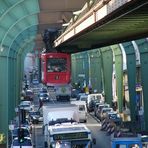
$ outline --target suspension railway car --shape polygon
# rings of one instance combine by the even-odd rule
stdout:
[[[64,100],[62,99],[70,100],[71,94],[71,55],[66,53],[44,53],[42,54],[41,55],[41,75],[42,83],[46,85],[49,89],[54,91],[56,96],[57,101]]]

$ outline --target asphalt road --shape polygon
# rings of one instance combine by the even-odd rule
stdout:
[[[93,143],[93,148],[108,148],[112,147],[110,145],[110,136],[108,136],[107,137],[106,132],[100,130],[101,126],[99,122],[93,115],[93,112],[92,114],[88,114],[88,117],[86,125],[91,131],[92,133],[92,138],[95,138],[96,140],[96,144],[94,145]],[[36,148],[44,148],[44,136],[42,132],[42,125],[44,124],[40,123],[38,124],[34,124],[33,127],[32,137],[32,141],[35,147]],[[38,107],[38,99],[36,96],[34,103],[35,101],[35,106]],[[52,103],[60,103],[53,100],[49,103],[51,104]]]
[[[110,136],[106,136],[106,132],[102,131],[100,131],[100,125],[92,116],[88,115],[88,123],[87,121],[86,126],[90,129],[92,133],[92,137],[95,138],[96,138],[96,145],[93,144],[93,148],[110,148]],[[44,146],[44,135],[42,133],[42,123],[40,123],[33,126],[32,138],[33,142],[33,143],[35,146],[35,148],[43,148]]]

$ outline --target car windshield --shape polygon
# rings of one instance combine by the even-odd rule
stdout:
[[[87,95],[86,97],[84,96],[79,99],[82,101],[86,101],[87,99]]]
[[[38,96],[43,97],[48,97],[48,94],[46,93],[42,93]]]
[[[42,88],[40,91],[40,93],[47,93],[47,89]]]
[[[29,136],[30,135],[28,130],[26,129],[24,129],[24,136]],[[13,136],[17,136],[18,134],[18,129],[14,129],[13,132]]]
[[[66,58],[49,58],[47,64],[47,71],[50,72],[65,72],[67,69],[67,62]]]
[[[108,108],[108,109],[103,110],[103,113],[109,112],[113,109]]]
[[[25,105],[31,105],[31,102],[29,101],[23,101],[19,104],[22,105],[24,106]]]
[[[20,105],[20,108],[23,107],[21,108],[25,107],[29,107],[31,106],[27,104],[25,105]]]
[[[40,115],[40,112],[31,112],[28,114],[33,115]]]
[[[29,139],[25,139],[24,142],[21,143],[21,146],[32,146],[31,140]],[[18,140],[19,139],[15,139],[13,142],[13,146],[20,146],[20,144]]]
[[[79,111],[85,111],[85,106],[83,105],[79,105]]]
[[[99,101],[101,99],[101,95],[97,95],[96,97]]]
[[[26,95],[33,95],[33,92],[31,91],[26,91]]]

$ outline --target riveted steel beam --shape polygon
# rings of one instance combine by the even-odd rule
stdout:
[[[103,47],[105,48],[100,48],[100,52],[102,57],[102,65],[103,77],[104,87],[105,97],[105,101],[111,105],[112,101],[112,80],[113,64],[113,56],[112,49],[109,47]]]
[[[114,86],[117,86],[117,93],[118,109],[121,114],[123,110],[123,61],[122,52],[119,46],[120,45],[114,45],[110,47],[112,48],[115,58],[115,71],[116,83],[118,83]],[[116,99],[115,97],[114,99]]]
[[[127,68],[128,82],[129,96],[130,112],[131,120],[134,124],[136,121],[136,60],[134,47],[132,43],[133,42],[125,42],[127,43],[122,43],[123,46],[126,54]]]
[[[143,97],[144,113],[144,122],[143,120],[141,124],[144,125],[142,126],[142,130],[146,130],[147,132],[148,128],[148,114],[147,110],[148,106],[148,97],[147,99],[148,95],[148,76],[147,78],[148,74],[148,40],[146,39],[140,39],[142,40],[138,40],[134,41],[136,42],[139,49],[140,54],[141,66],[141,77],[142,83]]]

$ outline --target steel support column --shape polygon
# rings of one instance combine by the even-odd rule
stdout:
[[[137,40],[136,42],[138,46],[140,54],[141,66],[141,76],[142,84],[143,94],[144,110],[144,127],[143,127],[147,132],[148,130],[148,115],[147,111],[148,105],[148,40],[144,39],[140,39],[142,40]]]
[[[9,107],[8,88],[7,90],[8,86],[8,64],[7,57],[5,56],[0,56],[0,73],[1,71],[0,80],[0,116],[1,120],[0,125],[0,131],[1,135],[3,132],[5,135],[6,136],[8,132],[8,112],[10,105]]]
[[[130,112],[131,120],[134,124],[136,121],[136,61],[135,52],[132,42],[127,42],[122,44],[125,50],[127,63],[127,70],[128,80],[129,96]]]
[[[90,63],[91,77],[91,81],[93,90],[94,90],[96,89],[100,94],[102,91],[102,80],[101,65],[102,65],[101,62],[101,57],[100,52],[97,48],[97,50],[94,50],[90,51]]]
[[[115,66],[116,80],[117,86],[116,84],[117,88],[117,93],[118,105],[118,109],[120,113],[122,112],[123,102],[123,61],[122,52],[119,46],[120,45],[114,45],[110,47],[112,48],[115,58]]]
[[[113,64],[113,55],[112,51],[110,47],[103,47],[105,48],[101,48],[100,50],[102,58],[102,67],[103,77],[104,87],[105,97],[105,101],[110,104],[112,103],[112,80]]]
[[[13,119],[15,115],[16,99],[15,101],[16,97],[16,93],[15,95],[16,89],[15,85],[16,83],[15,67],[16,66],[15,63],[15,59],[13,57],[9,57],[7,58],[8,60],[8,90],[9,94],[8,92],[9,104],[9,114],[8,112],[9,116],[9,121]]]
[[[75,83],[77,78],[76,77],[76,56],[77,55],[73,54],[71,56],[71,61],[72,65],[71,63],[71,69],[72,79],[72,83]]]

